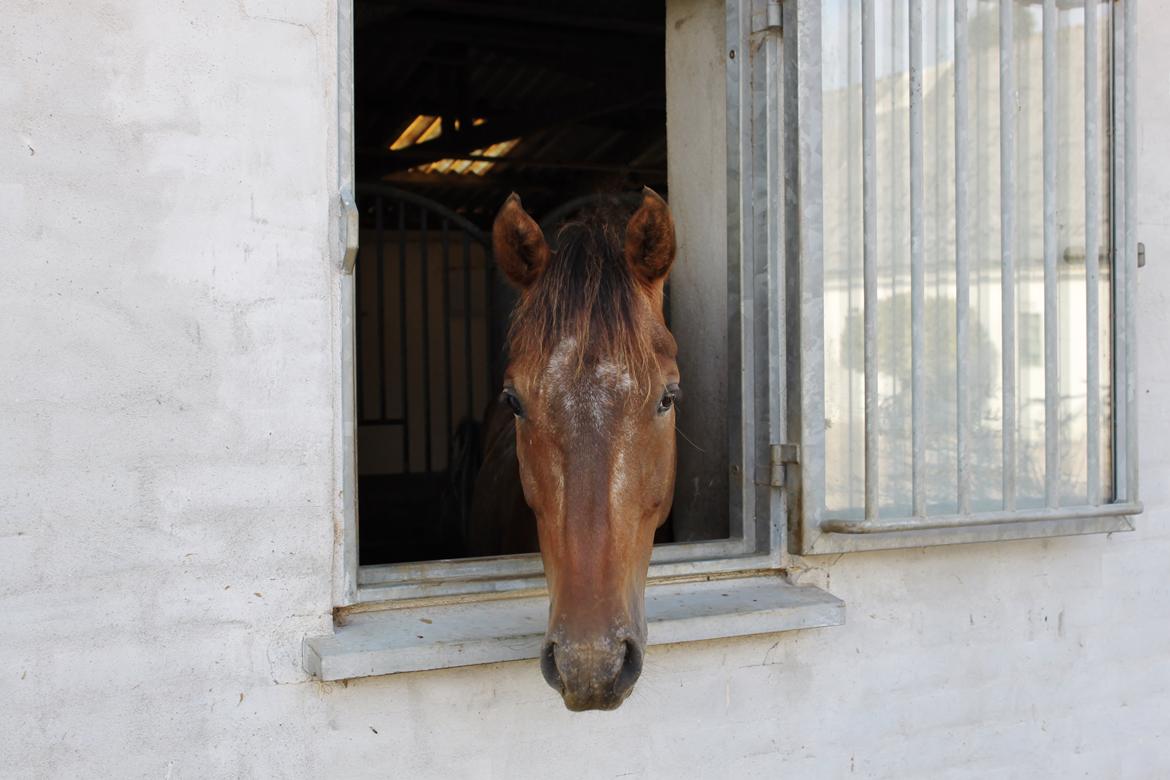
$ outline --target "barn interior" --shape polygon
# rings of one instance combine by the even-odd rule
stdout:
[[[355,131],[361,247],[357,263],[357,355],[360,555],[362,565],[455,558],[469,554],[471,488],[477,471],[484,412],[498,396],[504,336],[513,293],[493,271],[489,249],[491,220],[508,194],[515,191],[546,230],[599,198],[629,197],[645,184],[668,197],[664,4],[609,0],[462,2],[455,0],[356,0],[355,5]],[[658,541],[672,540],[669,520]]]

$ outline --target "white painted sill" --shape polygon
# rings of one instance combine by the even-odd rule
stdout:
[[[303,643],[303,663],[305,670],[324,682],[413,671],[538,658],[547,621],[548,600],[542,595],[424,606],[410,606],[350,614],[331,636],[308,638]],[[693,582],[652,584],[647,587],[646,600],[649,645],[657,645],[839,625],[844,622],[844,602],[814,586],[795,586],[778,573]]]

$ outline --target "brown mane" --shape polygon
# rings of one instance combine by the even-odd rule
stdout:
[[[568,338],[574,339],[578,370],[600,359],[619,362],[630,369],[632,377],[642,387],[654,352],[654,340],[645,327],[639,327],[639,316],[644,316],[639,282],[630,269],[624,253],[624,220],[604,211],[594,211],[563,225],[557,232],[547,268],[537,282],[523,291],[513,312],[509,335],[509,354],[544,363],[549,360],[551,351]]]

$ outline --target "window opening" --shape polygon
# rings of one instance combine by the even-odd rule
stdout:
[[[492,219],[510,191],[519,193],[552,242],[558,224],[600,201],[636,206],[639,188],[648,185],[668,199],[666,21],[661,5],[571,2],[552,7],[535,1],[468,4],[354,1],[356,194],[360,213],[360,247],[356,268],[356,346],[359,554],[363,566],[535,551],[535,546],[479,544],[471,503],[483,456],[485,412],[499,395],[512,290],[493,268],[489,238]],[[725,540],[731,532],[727,510],[726,448],[709,447],[721,464],[679,435],[680,475],[712,471],[704,500],[692,507],[684,535],[669,518],[655,542]],[[685,407],[679,425],[686,435]]]

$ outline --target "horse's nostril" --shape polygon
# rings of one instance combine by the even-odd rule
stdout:
[[[639,677],[643,666],[643,651],[640,645],[633,640],[629,639],[623,641],[624,649],[624,656],[621,668],[614,684],[614,693],[620,697],[631,689]]]
[[[556,664],[555,652],[556,642],[546,641],[543,647],[540,662],[542,674],[547,683],[556,690],[563,694],[564,690],[564,683]]]

